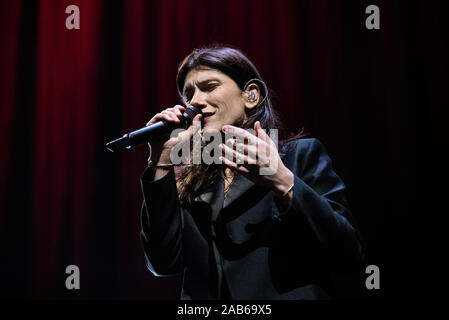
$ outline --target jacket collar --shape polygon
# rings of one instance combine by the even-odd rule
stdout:
[[[232,183],[224,200],[223,208],[227,208],[232,203],[240,197],[255,184],[252,181],[240,174],[235,177],[235,178]]]
[[[220,178],[213,184],[208,187],[199,195],[194,198],[194,201],[204,202],[210,205],[212,211],[211,216],[212,220],[215,221],[222,210],[228,208],[231,204],[237,200],[243,195],[252,187],[255,185],[252,181],[242,175],[237,175],[234,179],[226,196],[224,196],[224,172],[220,170]]]
[[[209,204],[212,210],[212,215],[215,215],[215,212],[220,212],[222,208],[224,196],[224,192],[223,173],[224,172],[220,171],[220,178],[214,183],[205,188],[203,192],[194,198],[194,202],[203,202]]]

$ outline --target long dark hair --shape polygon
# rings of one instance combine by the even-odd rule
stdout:
[[[239,50],[228,46],[216,45],[194,49],[182,62],[179,67],[176,79],[178,92],[181,98],[183,98],[182,94],[186,76],[190,71],[198,68],[205,67],[218,70],[225,74],[235,81],[239,88],[243,91],[250,80],[255,79],[263,80],[253,63]],[[200,164],[185,167],[180,171],[177,179],[179,191],[179,198],[182,205],[188,205],[203,187],[213,184],[219,177],[220,170],[223,170],[222,165],[208,165]],[[262,128],[267,130],[276,129],[280,132],[279,143],[279,149],[287,142],[301,137],[302,132],[299,134],[286,140],[281,140],[282,131],[282,126],[278,115],[273,107],[270,95],[266,86],[262,86],[257,81],[262,101],[257,107],[245,110],[246,114],[246,121],[238,125],[244,129],[253,128],[256,121],[260,122]],[[234,170],[234,175],[238,174]]]

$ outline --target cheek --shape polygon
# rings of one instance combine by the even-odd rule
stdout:
[[[219,87],[211,93],[214,98],[224,103],[233,105],[234,104],[242,101],[242,96],[240,91],[235,89],[236,88],[223,87]]]
[[[242,101],[242,97],[238,94],[232,93],[234,94],[229,94],[229,92],[225,92],[221,91],[223,92],[217,92],[215,97],[217,102],[221,107],[221,112],[225,112],[231,115],[241,114],[244,110],[244,102]]]

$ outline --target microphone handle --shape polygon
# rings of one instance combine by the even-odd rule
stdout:
[[[169,135],[173,129],[189,126],[196,115],[202,111],[198,108],[192,106],[185,109],[179,123],[159,121],[147,127],[142,128],[126,134],[122,137],[110,142],[106,144],[106,148],[112,152],[119,151],[125,149],[130,149],[135,146],[151,141],[150,137],[157,138],[161,137],[165,135]]]
[[[151,125],[152,126],[142,128],[129,133],[127,134],[129,141],[129,146],[132,147],[148,142],[151,142],[151,138],[149,141],[148,135],[152,137],[157,138],[170,134],[172,130],[178,127],[182,127],[184,124],[184,120],[183,122],[181,118],[181,123],[175,123],[171,122],[159,121]],[[147,133],[150,129],[150,135]]]
[[[135,146],[148,142],[151,142],[151,140],[148,136],[150,131],[150,135],[154,137],[160,137],[169,133],[178,126],[182,126],[183,122],[181,123],[175,123],[159,121],[150,126],[142,128],[126,134],[124,136],[110,142],[106,144],[106,148],[111,152],[115,152],[126,149],[130,149]]]

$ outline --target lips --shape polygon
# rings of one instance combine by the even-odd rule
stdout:
[[[215,114],[215,113],[210,112],[206,112],[202,114],[202,118],[204,122],[205,121],[207,120]]]

